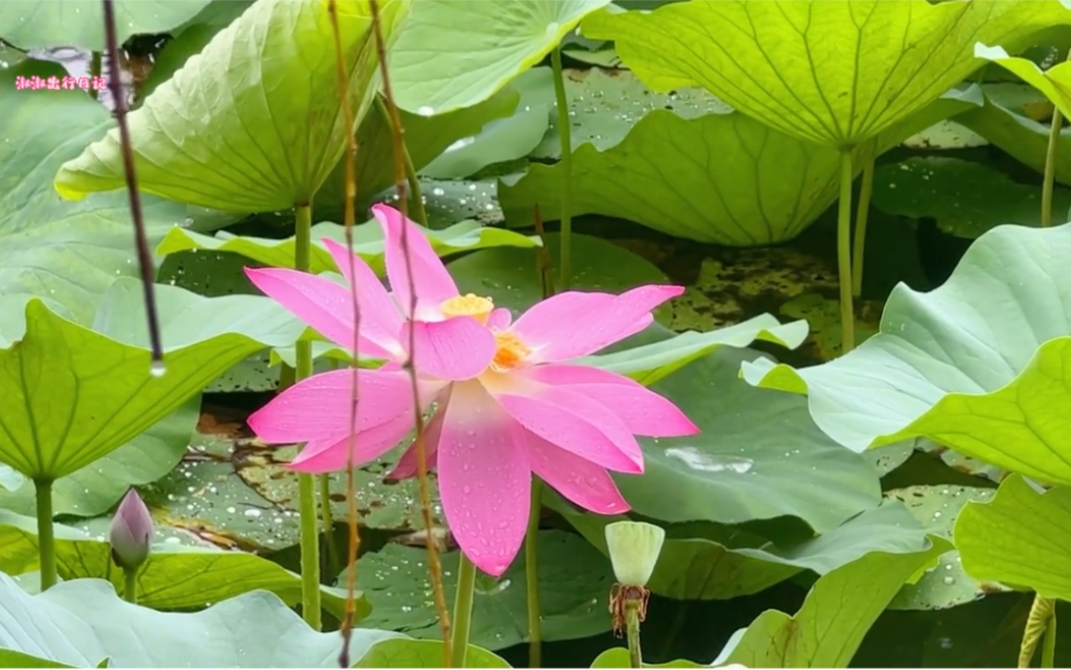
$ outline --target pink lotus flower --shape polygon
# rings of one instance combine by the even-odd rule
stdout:
[[[597,514],[618,514],[630,509],[607,472],[643,473],[643,454],[635,436],[668,437],[694,434],[699,431],[675,405],[628,378],[601,369],[568,363],[640,331],[652,322],[651,309],[682,292],[681,287],[648,285],[620,294],[568,291],[538,303],[513,322],[509,310],[495,309],[490,299],[462,294],[418,227],[392,208],[379,204],[372,211],[384,230],[386,270],[394,295],[389,294],[361,258],[353,257],[354,276],[349,276],[349,256],[343,245],[324,241],[350,286],[355,286],[361,313],[359,354],[389,360],[383,368],[358,372],[358,410],[353,464],[374,460],[403,440],[414,427],[413,392],[407,373],[400,367],[408,358],[409,328],[412,332],[420,409],[438,405],[424,436],[430,467],[436,468],[446,521],[464,553],[483,571],[498,577],[509,566],[523,541],[529,510],[532,472],[572,502]],[[351,369],[314,375],[290,387],[248,419],[259,438],[271,444],[308,442],[290,467],[316,473],[345,469],[350,438]],[[255,285],[330,340],[349,349],[353,341],[351,290],[325,278],[285,269],[246,270]],[[390,477],[415,476],[415,452],[411,444]],[[408,256],[401,245],[402,226],[408,226]],[[411,258],[412,288],[405,267]],[[416,308],[410,313],[410,298],[415,292]]]

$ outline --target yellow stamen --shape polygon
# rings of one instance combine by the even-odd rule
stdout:
[[[518,336],[508,331],[495,333],[497,349],[491,365],[492,369],[502,372],[519,367],[524,363],[531,350]]]
[[[445,317],[449,318],[461,316],[471,316],[482,325],[486,325],[488,317],[495,307],[491,299],[470,293],[463,296],[461,295],[449,299],[440,304],[440,310]]]

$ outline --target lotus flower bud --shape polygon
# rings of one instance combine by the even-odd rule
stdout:
[[[619,521],[608,525],[604,530],[616,580],[622,585],[629,586],[645,587],[657,562],[665,537],[665,531],[660,527],[643,522]]]
[[[149,556],[154,529],[152,518],[147,507],[135,490],[131,489],[122,500],[116,512],[111,525],[109,537],[114,563],[124,570],[133,570],[139,567]]]

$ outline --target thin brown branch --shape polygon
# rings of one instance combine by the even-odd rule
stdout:
[[[422,518],[425,526],[430,578],[444,646],[444,667],[450,667],[452,657],[450,623],[442,580],[442,569],[436,545],[431,509],[426,450],[424,440],[423,410],[420,405],[419,395],[413,361],[415,329],[410,327],[408,341],[409,359],[405,366],[410,377],[413,392],[415,427],[414,445],[416,456]],[[404,217],[408,219],[408,197],[405,164],[404,130],[393,95],[378,0],[369,0],[385,103],[390,114],[395,166],[395,184],[397,191],[399,208]],[[402,225],[401,242],[406,262],[406,277],[410,291],[409,314],[415,314],[417,298],[414,283],[408,236],[408,225]]]
[[[341,623],[340,632],[343,642],[339,662],[341,668],[350,668],[349,649],[356,611],[356,584],[357,564],[360,542],[353,461],[355,448],[358,404],[358,380],[360,312],[355,285],[351,285],[351,306],[353,314],[353,339],[351,343],[352,371],[349,438],[347,447],[346,496],[348,508],[347,590],[345,614]],[[353,230],[355,220],[354,203],[356,191],[355,163],[357,152],[354,115],[350,102],[350,78],[347,72],[342,48],[341,33],[336,0],[328,0],[328,11],[333,30],[339,86],[340,103],[346,130],[347,150],[343,158],[345,162],[345,185],[344,226],[349,276],[355,281]],[[320,504],[329,505],[330,501],[325,498]]]
[[[136,247],[143,289],[152,357],[150,372],[156,377],[164,373],[163,353],[154,290],[155,269],[147,238],[136,175],[132,145],[127,119],[127,98],[121,82],[121,71],[113,0],[103,0],[103,10],[107,52],[110,65],[109,84],[115,107],[114,114],[117,120],[131,213],[135,231]]]

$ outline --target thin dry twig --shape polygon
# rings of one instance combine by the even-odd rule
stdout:
[[[351,305],[353,313],[352,370],[350,417],[350,428],[347,448],[346,493],[348,508],[347,592],[345,614],[340,626],[340,632],[343,642],[338,662],[341,668],[350,668],[349,649],[356,610],[355,600],[357,561],[360,543],[353,460],[355,448],[358,404],[358,385],[360,312],[355,285],[351,285]],[[350,78],[345,67],[336,0],[328,0],[328,11],[332,26],[339,84],[339,96],[347,135],[347,150],[344,156],[345,166],[345,189],[344,226],[349,276],[355,281],[353,230],[355,217],[354,204],[356,189],[355,163],[357,152],[354,124],[354,116],[349,97]],[[323,499],[321,505],[330,505],[330,500]],[[328,528],[324,531],[330,533],[332,529]]]
[[[132,219],[134,224],[136,246],[140,272],[143,288],[152,357],[151,372],[155,377],[164,374],[162,345],[154,291],[154,265],[147,238],[136,175],[132,145],[127,120],[127,99],[121,83],[119,51],[115,21],[113,0],[103,0],[103,12],[107,51],[110,67],[109,85],[115,106],[114,112],[118,126]]]
[[[450,667],[452,656],[449,613],[447,609],[442,579],[442,569],[434,537],[429,488],[427,460],[424,438],[424,423],[413,362],[415,329],[410,327],[408,341],[409,359],[405,365],[411,380],[413,395],[416,433],[414,439],[420,496],[420,507],[425,528],[430,577],[443,640],[444,667]],[[405,163],[404,131],[396,103],[393,97],[378,0],[369,0],[385,102],[390,115],[395,165],[395,186],[397,191],[399,208],[404,217],[408,219],[408,199]],[[406,262],[406,277],[410,290],[409,314],[415,313],[417,299],[414,283],[408,236],[408,226],[402,226],[401,242]]]

